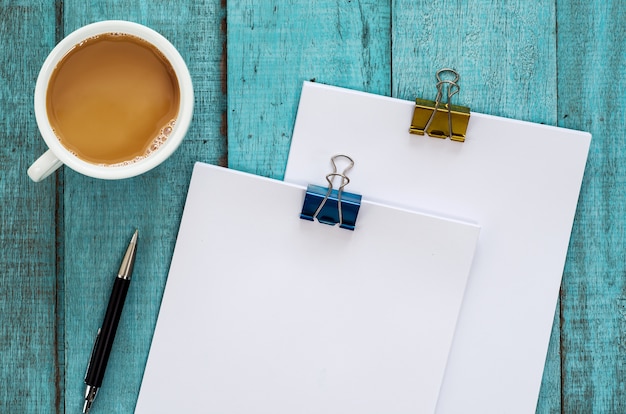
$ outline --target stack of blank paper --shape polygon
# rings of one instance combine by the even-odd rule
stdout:
[[[324,160],[332,153],[348,153],[360,164],[351,174],[353,191],[365,191],[370,199],[474,220],[482,226],[481,235],[437,408],[439,413],[529,413],[535,411],[559,288],[591,136],[587,133],[474,113],[470,116],[465,143],[409,134],[415,103],[341,88],[305,82],[302,92],[284,181],[302,185],[324,173]]]
[[[423,413],[434,411],[479,233],[478,225],[390,207],[363,199],[354,232],[299,218],[305,192],[304,187],[203,164],[195,165],[164,296],[136,409],[137,413],[167,413],[182,412],[231,414],[358,413]],[[322,163],[329,170],[329,157]],[[316,184],[325,183],[322,174]]]

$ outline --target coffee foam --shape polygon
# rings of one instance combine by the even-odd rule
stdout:
[[[176,119],[170,121],[161,129],[159,134],[151,143],[146,150],[143,155],[135,157],[135,158],[121,162],[112,164],[108,164],[100,163],[95,165],[106,167],[115,167],[126,166],[134,164],[145,159],[160,148],[167,140],[171,134],[176,123]],[[76,152],[64,146],[64,147],[69,153],[78,158],[81,158]],[[51,130],[62,145],[62,143],[57,134],[54,128]]]
[[[145,159],[158,150],[166,142],[168,138],[171,134],[176,122],[175,118],[166,124],[160,131],[159,136],[158,134],[147,148],[143,155],[138,156],[132,159],[117,163],[111,164],[98,164],[96,165],[107,167],[119,167],[131,165],[141,161]]]

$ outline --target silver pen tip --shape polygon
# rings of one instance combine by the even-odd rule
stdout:
[[[124,279],[130,280],[133,268],[134,263],[137,244],[138,236],[138,230],[136,230],[132,237],[125,254],[123,259],[118,273],[118,277]]]
[[[91,408],[93,401],[94,401],[98,391],[98,388],[91,386],[87,386],[85,394],[85,400],[83,410],[83,414],[88,414]]]

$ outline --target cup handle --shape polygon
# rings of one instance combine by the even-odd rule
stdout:
[[[27,172],[29,177],[35,182],[39,182],[50,175],[61,166],[64,165],[54,154],[51,150],[47,150],[44,154],[39,157],[29,168]]]

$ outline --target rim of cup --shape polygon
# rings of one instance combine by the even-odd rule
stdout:
[[[178,147],[186,134],[192,119],[194,100],[192,83],[188,68],[178,50],[162,35],[149,27],[134,22],[119,20],[108,20],[89,24],[78,29],[68,35],[56,45],[47,57],[41,68],[35,85],[34,102],[35,115],[40,133],[48,147],[63,164],[82,174],[96,178],[107,179],[119,179],[133,177],[148,171],[165,161]],[[152,44],[167,58],[177,77],[180,95],[180,102],[175,124],[168,138],[159,149],[143,159],[125,165],[117,166],[98,165],[82,160],[63,146],[55,134],[48,119],[46,105],[46,97],[49,80],[59,61],[71,50],[82,41],[100,34],[117,33],[127,34],[138,37]]]

